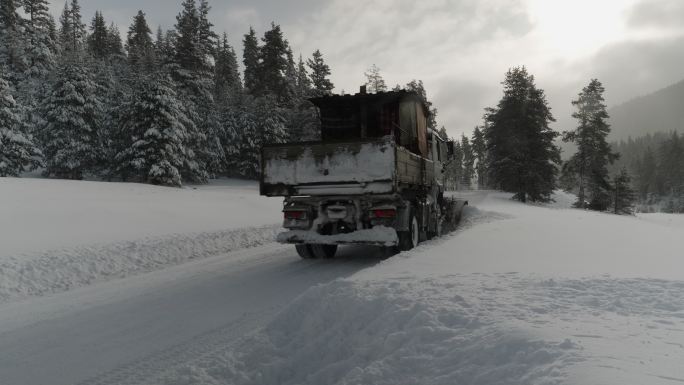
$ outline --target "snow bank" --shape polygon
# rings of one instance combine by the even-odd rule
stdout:
[[[156,270],[195,259],[222,254],[240,249],[257,246],[273,242],[281,226],[266,226],[268,227],[250,228],[193,234],[181,234],[147,238],[139,240],[119,242],[107,244],[58,249],[34,254],[28,254],[0,259],[0,302],[30,296],[36,296],[65,291],[90,284]]]
[[[280,226],[274,224],[281,221],[282,200],[259,197],[256,182],[229,180],[216,181],[209,185],[179,189],[137,184],[35,179],[0,178],[0,235],[0,301],[63,291],[92,283],[154,270],[193,259],[273,242]]]
[[[127,183],[90,182],[61,180],[0,178],[0,253],[0,259],[26,253],[34,253],[52,249],[69,248],[96,243],[106,243],[185,233],[211,232],[275,224],[282,221],[282,200],[260,197],[256,182],[229,180],[220,180],[206,186],[188,187],[182,189]]]

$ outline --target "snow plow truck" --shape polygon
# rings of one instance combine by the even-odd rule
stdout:
[[[262,148],[260,193],[269,197],[284,197],[284,227],[287,231],[278,235],[278,242],[294,244],[299,255],[305,259],[334,257],[339,245],[360,244],[379,246],[387,251],[412,249],[422,241],[436,237],[455,228],[468,201],[445,198],[445,167],[453,153],[453,144],[428,127],[429,108],[419,94],[407,91],[367,93],[362,86],[360,93],[353,95],[333,95],[309,99],[319,110],[321,141],[267,145]]]

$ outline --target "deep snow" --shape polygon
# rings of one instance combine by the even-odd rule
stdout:
[[[684,267],[679,246],[682,229],[653,222],[650,218],[623,217],[568,209],[572,198],[561,194],[556,205],[535,207],[512,202],[506,194],[492,193],[467,212],[460,231],[360,272],[351,277],[313,288],[290,305],[262,330],[168,375],[165,384],[524,384],[669,384],[684,381]]]

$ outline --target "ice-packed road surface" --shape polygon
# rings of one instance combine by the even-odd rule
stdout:
[[[320,263],[301,261],[290,248],[272,244],[191,262],[165,270],[0,307],[0,384],[13,384],[147,384],[173,366],[195,358],[256,329],[307,289],[315,285],[350,275],[376,262],[373,258],[359,258],[343,254],[342,260]]]
[[[566,384],[675,384],[684,382],[684,266],[681,251],[682,217],[660,215],[624,217],[568,209],[571,197],[560,195],[553,206],[531,206],[512,202],[506,194],[483,192],[465,194],[471,202],[459,231],[383,262],[372,248],[347,248],[333,261],[300,261],[291,248],[271,243],[278,226],[281,201],[259,198],[254,184],[229,181],[196,189],[172,189],[126,184],[0,179],[0,195],[11,198],[0,203],[0,285],[0,385],[49,384],[163,384],[167,385],[280,384]]]

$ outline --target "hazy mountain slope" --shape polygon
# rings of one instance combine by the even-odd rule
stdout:
[[[611,139],[618,140],[641,136],[648,133],[676,131],[684,130],[684,80],[677,83],[648,95],[639,97],[621,105],[611,108],[609,112],[611,118],[612,130]]]

